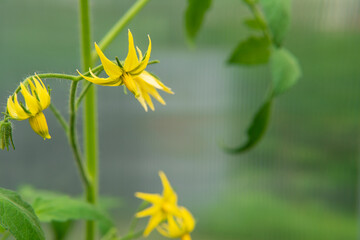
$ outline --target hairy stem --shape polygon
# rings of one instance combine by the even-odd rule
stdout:
[[[69,127],[66,121],[62,115],[61,114],[59,110],[51,103],[49,107],[51,111],[52,111],[54,115],[57,119],[65,131],[67,136],[69,136]]]
[[[72,82],[70,90],[70,96],[69,107],[70,111],[69,128],[69,140],[71,148],[72,148],[74,157],[79,171],[83,182],[85,186],[89,186],[91,182],[89,180],[88,175],[85,169],[77,140],[76,127],[76,116],[75,105],[76,91],[78,83],[79,82]]]
[[[86,154],[86,163],[87,171],[91,179],[91,184],[86,186],[86,200],[91,204],[96,204],[98,196],[98,155],[97,151],[98,147],[97,138],[97,120],[96,89],[92,84],[89,88],[85,97],[84,116],[83,120],[84,122],[84,150]],[[82,53],[81,51],[82,70],[85,71],[90,68],[92,64],[91,55],[91,44],[90,21],[90,9],[88,0],[79,0],[80,10],[80,20],[81,32],[80,36]],[[95,221],[86,221],[85,240],[94,240],[96,235],[96,225]],[[75,110],[75,101],[74,103],[74,112]]]

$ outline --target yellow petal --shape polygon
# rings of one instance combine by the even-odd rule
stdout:
[[[14,96],[14,100],[13,102],[12,96],[9,96],[7,103],[7,109],[11,117],[17,120],[24,120],[32,116],[27,113],[26,113],[20,105],[17,99],[17,95],[15,92]]]
[[[90,69],[90,74],[94,77],[89,77],[82,75],[77,69],[78,74],[83,78],[88,81],[98,85],[107,86],[118,86],[122,84],[122,82],[121,78],[110,78],[112,77],[104,78],[100,78],[93,74],[91,70]]]
[[[95,47],[97,54],[98,54],[105,71],[108,75],[109,77],[114,78],[119,78],[122,74],[123,72],[119,66],[118,66],[107,58],[103,53],[96,43],[95,42]]]
[[[41,111],[41,107],[40,103],[35,96],[32,96],[29,92],[27,88],[28,87],[25,87],[23,83],[20,84],[21,88],[21,92],[25,100],[26,106],[29,111],[33,116],[40,112]]]
[[[138,66],[134,67],[130,73],[135,75],[139,74],[146,69],[148,63],[150,58],[151,52],[152,47],[151,42],[150,36],[148,34],[149,44],[148,49],[146,53],[145,59],[141,61],[141,62]]]
[[[137,57],[132,34],[130,30],[128,30],[128,41],[129,45],[128,54],[125,60],[124,67],[124,68],[127,72],[137,67],[139,63],[139,61]]]
[[[138,87],[135,82],[133,78],[133,77],[128,74],[124,73],[122,76],[122,78],[123,82],[128,89],[128,90],[134,94],[136,98],[140,96],[140,93]]]
[[[172,202],[175,202],[176,204],[177,198],[176,193],[175,193],[170,184],[170,183],[167,178],[164,172],[162,171],[160,171],[159,174],[163,187],[163,195],[164,199],[166,199]]]
[[[159,102],[164,105],[166,105],[166,104],[162,97],[161,96],[154,87],[148,84],[144,83],[142,86],[142,87],[144,90],[145,91],[152,96]]]
[[[187,232],[192,232],[195,226],[195,221],[191,213],[185,207],[181,207],[180,209],[181,215],[183,219],[184,226],[186,227]]]
[[[35,82],[35,86],[36,92],[37,93],[40,100],[40,103],[42,110],[46,109],[50,104],[51,103],[51,99],[48,91],[44,85],[41,79],[36,75],[36,80],[33,76],[33,81]]]
[[[191,236],[189,235],[191,234],[186,234],[182,236],[181,235],[181,240],[192,240]]]
[[[173,216],[168,216],[168,230],[170,235],[174,238],[174,237],[178,237],[184,234],[184,229],[181,223],[175,221]]]
[[[143,58],[143,56],[141,50],[137,47],[136,48],[137,52],[138,52],[140,62]]]
[[[145,237],[149,235],[153,229],[157,227],[164,219],[164,215],[161,213],[157,213],[159,214],[154,215],[151,217],[145,230],[144,231],[144,235]]]
[[[162,197],[158,194],[151,194],[138,192],[136,193],[135,194],[136,197],[144,200],[145,201],[155,204],[160,204],[162,200]]]
[[[49,134],[48,127],[45,116],[44,116],[43,112],[39,112],[39,113],[29,119],[30,126],[31,126],[34,131],[35,132],[39,135],[45,139],[50,139],[51,137]]]
[[[153,112],[154,110],[154,106],[152,101],[151,98],[147,92],[142,90],[141,93],[141,95],[144,99],[151,109]]]
[[[137,98],[136,98],[140,103],[143,107],[146,112],[148,111],[148,108],[145,100],[143,96],[141,95]]]
[[[150,207],[144,210],[137,213],[136,212],[136,217],[139,218],[140,218],[153,215],[158,212],[162,210],[161,209],[159,206],[153,206],[151,207]]]

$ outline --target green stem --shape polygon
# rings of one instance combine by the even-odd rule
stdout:
[[[91,185],[91,181],[90,181],[82,160],[80,151],[77,140],[76,127],[76,116],[75,105],[76,91],[78,83],[79,82],[72,82],[70,90],[70,94],[69,107],[70,111],[69,128],[69,140],[71,147],[73,151],[74,157],[78,168],[83,182],[86,187],[90,186]]]
[[[270,41],[268,42],[272,42],[272,39],[271,34],[264,16],[263,15],[261,11],[256,2],[250,1],[245,1],[248,6],[250,9],[255,18],[260,22],[261,22],[261,28],[265,37]]]
[[[54,115],[57,119],[65,131],[67,136],[69,135],[69,127],[66,121],[57,108],[51,103],[49,107],[51,111],[52,111]]]
[[[75,106],[76,110],[78,109],[81,103],[81,102],[85,96],[89,89],[92,85],[92,83],[90,82],[86,82],[84,85],[82,90],[79,96],[76,101],[76,105]]]
[[[86,186],[86,201],[92,204],[96,204],[98,196],[98,155],[97,151],[98,147],[97,138],[97,121],[96,90],[92,84],[85,97],[84,116],[84,148],[86,155],[86,163],[87,171],[91,179],[91,184]],[[90,9],[88,0],[79,0],[80,10],[81,42],[82,70],[85,71],[90,68],[92,64],[91,55],[91,45],[90,22]],[[95,221],[86,221],[86,233],[85,240],[94,240],[96,235],[96,225]]]
[[[99,43],[99,47],[104,51],[120,32],[128,23],[131,19],[135,17],[138,12],[147,4],[149,0],[138,0],[115,24],[103,38]],[[95,63],[96,58],[97,60],[97,55],[95,51],[93,51],[91,55],[92,55],[92,59]]]

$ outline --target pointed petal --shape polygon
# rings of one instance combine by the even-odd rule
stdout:
[[[17,94],[15,92],[14,97],[14,101],[12,100],[12,96],[9,96],[9,97],[7,101],[7,108],[9,115],[13,118],[17,120],[24,120],[32,116],[31,115],[27,114],[22,108],[18,102],[17,98]]]
[[[139,74],[146,69],[148,63],[150,58],[151,52],[152,47],[151,42],[150,36],[148,34],[149,43],[148,50],[147,50],[145,58],[143,59],[139,65],[131,69],[133,69],[130,73],[136,75]]]
[[[150,96],[149,95],[145,90],[141,88],[141,87],[140,85],[141,96],[146,102],[153,112],[154,110],[154,105],[152,101]]]
[[[163,197],[168,200],[176,203],[177,199],[176,193],[175,193],[170,184],[170,183],[167,178],[164,172],[162,171],[160,171],[159,174],[163,187]]]
[[[40,103],[42,110],[46,109],[50,104],[51,103],[51,99],[48,91],[44,85],[41,79],[36,75],[36,78],[33,77],[33,82],[34,80],[35,84],[36,91],[40,100]]]
[[[136,197],[144,200],[145,201],[149,202],[153,204],[160,204],[162,200],[162,197],[158,194],[151,194],[138,192],[136,193],[135,194]]]
[[[123,72],[119,66],[118,66],[107,58],[103,53],[96,43],[95,42],[95,47],[97,54],[98,54],[105,71],[108,75],[109,77],[114,78],[119,78],[122,74]]]
[[[34,131],[35,132],[39,135],[44,138],[44,141],[47,137],[47,139],[51,139],[51,137],[49,134],[48,127],[45,116],[44,116],[43,112],[40,112],[33,117],[29,118],[29,121],[30,125]]]
[[[128,89],[128,90],[134,94],[137,99],[140,95],[140,94],[137,84],[136,85],[135,81],[132,76],[131,76],[127,74],[123,74],[122,77],[122,79],[125,85]]]
[[[186,228],[187,232],[192,232],[195,226],[195,222],[194,218],[190,212],[185,207],[181,207],[180,210],[183,220],[184,225]]]
[[[29,92],[27,87],[25,87],[23,83],[20,84],[21,88],[21,92],[25,100],[26,106],[29,111],[34,115],[41,111],[41,107],[40,103],[36,98],[36,97],[31,95]]]
[[[121,78],[113,78],[109,77],[107,78],[100,78],[93,74],[91,70],[90,69],[90,74],[94,77],[89,77],[82,75],[77,69],[78,74],[83,78],[88,81],[98,85],[107,86],[118,86],[122,84]]]
[[[153,229],[157,227],[161,222],[162,220],[163,222],[164,218],[163,214],[159,213],[151,217],[146,228],[144,232],[144,235],[145,237],[149,235]]]
[[[161,96],[154,87],[147,84],[146,84],[145,88],[144,86],[146,92],[148,93],[152,96],[159,102],[164,105],[166,105],[166,104],[162,97]]]
[[[136,212],[136,217],[139,218],[140,218],[153,215],[158,212],[162,210],[159,208],[161,207],[153,205],[155,206],[153,206],[148,208],[144,210],[137,213]]]
[[[168,216],[168,230],[170,235],[174,238],[179,237],[185,233],[183,226],[180,226],[180,223],[176,222],[173,216]]]
[[[148,111],[148,108],[145,100],[143,96],[141,95],[137,98],[136,98],[140,103],[146,112]]]
[[[129,45],[128,50],[128,54],[125,60],[124,67],[125,70],[128,71],[132,70],[133,69],[138,66],[139,62],[138,58],[137,57],[132,34],[130,30],[128,30],[128,41]]]
[[[186,234],[182,236],[181,235],[181,240],[192,240],[191,235],[190,234]]]
[[[138,52],[140,62],[143,58],[143,56],[141,50],[137,47],[136,48],[137,52]]]

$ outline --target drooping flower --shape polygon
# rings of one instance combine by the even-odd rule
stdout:
[[[22,120],[29,119],[30,125],[35,132],[39,135],[44,138],[50,139],[51,137],[49,134],[48,127],[45,116],[42,111],[46,109],[50,104],[51,101],[49,93],[42,81],[37,75],[31,79],[27,79],[27,82],[30,87],[30,92],[29,88],[22,83],[20,85],[21,90],[20,91],[25,101],[25,107],[22,103],[18,101],[18,97],[17,93],[9,97],[7,103],[7,111],[11,118],[17,120]]]
[[[146,71],[145,70],[149,62],[151,51],[151,40],[149,35],[149,44],[148,49],[144,57],[138,46],[135,51],[134,41],[132,34],[129,29],[128,36],[129,45],[128,54],[123,64],[119,62],[116,64],[105,56],[96,43],[95,44],[95,48],[106,73],[109,77],[105,78],[98,77],[90,70],[91,77],[85,76],[78,72],[83,78],[95,84],[106,86],[119,86],[124,84],[135,96],[146,111],[148,110],[148,106],[153,110],[155,109],[152,101],[150,95],[165,106],[165,102],[156,89],[162,90],[172,95],[173,93],[170,88],[166,87],[159,79],[152,74]]]
[[[195,225],[195,221],[193,217],[189,211],[185,208],[184,207],[180,207],[179,209],[180,213],[178,216],[168,216],[167,221],[166,223],[163,223],[157,227],[158,232],[164,236],[170,238],[179,238],[182,240],[191,240],[191,238],[190,234],[194,229]]]
[[[169,216],[178,215],[181,213],[177,205],[177,196],[170,184],[165,174],[160,170],[159,175],[161,179],[163,187],[163,191],[162,195],[157,194],[139,193],[139,192],[135,194],[137,197],[152,204],[152,206],[144,210],[137,213],[136,217],[140,218],[150,216],[150,219],[146,228],[144,232],[144,236],[148,236],[152,230],[156,228],[162,221],[166,220]]]

